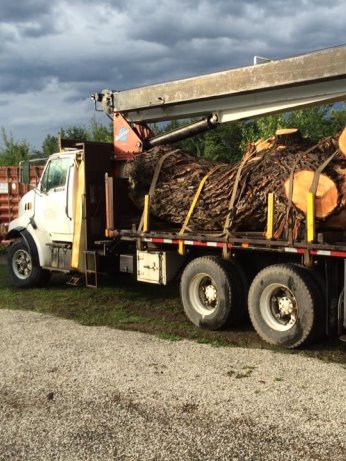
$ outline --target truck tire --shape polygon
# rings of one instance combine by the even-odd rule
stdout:
[[[322,340],[327,334],[326,323],[326,290],[325,281],[322,275],[313,269],[301,265],[293,264],[292,266],[296,268],[301,273],[303,277],[307,278],[312,291],[313,300],[314,304],[314,314],[315,316],[314,327],[308,340],[310,343],[318,340]]]
[[[9,274],[12,281],[15,286],[21,288],[41,287],[46,285],[50,279],[51,273],[48,271],[41,268],[38,264],[34,262],[31,251],[26,242],[22,239],[16,241],[9,247],[7,255]]]
[[[321,300],[317,299],[322,295],[314,276],[304,268],[293,264],[271,265],[260,271],[254,279],[250,287],[248,301],[250,319],[257,333],[268,343],[292,349],[316,338],[316,332],[322,330],[319,322],[321,315]]]
[[[190,321],[197,326],[206,328],[212,330],[217,330],[229,324],[236,324],[242,319],[242,310],[245,310],[244,303],[244,290],[241,278],[235,266],[231,263],[225,262],[219,257],[207,256],[209,257],[200,257],[193,260],[187,265],[182,275],[180,289],[181,297],[185,312]]]

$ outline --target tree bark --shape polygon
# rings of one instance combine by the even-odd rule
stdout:
[[[229,217],[228,231],[265,231],[267,216],[267,197],[269,192],[275,192],[274,228],[276,237],[282,237],[289,221],[295,236],[304,231],[306,205],[306,195],[310,188],[317,169],[338,149],[337,153],[331,160],[320,175],[316,193],[316,209],[317,225],[330,229],[345,227],[343,219],[346,206],[346,158],[339,148],[338,141],[339,136],[323,138],[316,145],[309,140],[300,138],[296,131],[288,133],[280,133],[274,138],[249,145],[242,161],[234,165],[224,164],[208,178],[203,188],[189,223],[189,229],[196,231],[222,231],[228,215]],[[150,211],[152,215],[173,225],[182,226],[201,180],[217,164],[209,160],[198,158],[181,150],[173,152],[162,164],[155,191],[151,199]],[[162,156],[171,150],[170,146],[160,146],[137,156],[126,164],[130,187],[130,197],[139,208],[143,207],[144,195],[148,192],[157,164]],[[235,195],[234,207],[231,211],[229,207],[233,190]],[[237,172],[242,163],[242,168],[238,185],[236,183]],[[290,184],[293,176],[293,192],[291,195]],[[293,136],[295,142],[291,142]],[[290,195],[292,202],[290,206]]]
[[[345,127],[341,134],[339,138],[339,148],[342,154],[346,157],[346,127]]]

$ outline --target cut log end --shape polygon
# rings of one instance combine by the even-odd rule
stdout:
[[[340,136],[338,141],[339,147],[340,150],[342,154],[346,157],[346,127],[345,127]]]
[[[283,128],[285,129],[280,129],[276,130],[276,137],[275,135],[276,144],[286,146],[290,146],[297,143],[301,142],[302,138],[300,131],[296,128]]]
[[[331,214],[338,204],[338,191],[336,185],[328,176],[321,174],[319,180],[315,198],[315,213],[317,218],[325,218]],[[292,201],[299,210],[306,214],[307,208],[307,193],[309,192],[315,172],[303,170],[298,172],[294,175]],[[287,179],[284,185],[286,197],[289,198],[290,179]]]

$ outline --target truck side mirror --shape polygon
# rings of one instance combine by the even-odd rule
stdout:
[[[20,177],[20,182],[26,185],[29,185],[30,183],[30,165],[29,161],[26,160],[21,162]]]

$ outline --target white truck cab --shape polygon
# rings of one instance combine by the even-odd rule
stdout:
[[[72,246],[74,231],[75,199],[77,157],[83,152],[77,149],[55,154],[49,157],[38,186],[23,196],[19,204],[18,217],[10,223],[8,237],[15,240],[9,248],[8,254],[10,271],[13,280],[17,286],[30,286],[40,284],[48,277],[49,272],[44,269],[52,266],[52,253],[50,245],[58,243]]]
[[[85,267],[86,251],[94,248],[94,241],[105,235],[105,173],[110,174],[113,144],[104,143],[83,142],[62,140],[62,151],[49,157],[37,187],[23,196],[19,204],[18,217],[10,223],[7,238],[11,243],[8,249],[8,259],[10,275],[14,284],[19,287],[28,287],[39,286],[46,282],[53,271],[62,271],[67,273],[73,271],[84,272]]]
[[[76,151],[72,153],[61,153],[51,156],[45,168],[38,188],[33,191],[35,195],[34,210],[34,218],[37,226],[45,229],[53,241],[61,241],[72,242],[73,236],[73,218],[74,212],[73,193],[75,185],[74,180]]]

